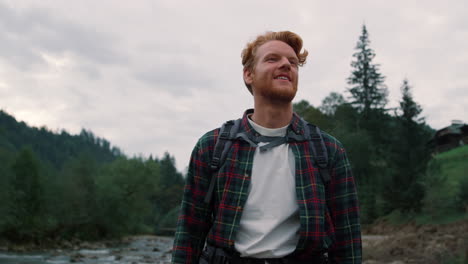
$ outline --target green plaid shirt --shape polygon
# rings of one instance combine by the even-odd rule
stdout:
[[[253,159],[256,148],[242,140],[234,141],[226,160],[217,173],[213,207],[206,205],[204,200],[211,178],[210,162],[218,135],[219,128],[207,133],[199,139],[192,153],[174,242],[172,263],[198,263],[205,241],[211,245],[233,252],[235,239],[244,206],[246,202],[251,179]],[[356,189],[349,162],[342,144],[327,133],[322,132],[329,158],[331,180],[327,187],[323,182],[310,150],[309,141],[288,143],[295,156],[295,175],[297,200],[300,220],[299,239],[294,255],[300,259],[306,259],[321,252],[328,252],[330,263],[361,263],[361,236],[359,218],[359,210]],[[303,123],[295,113],[288,129],[299,135],[304,133]],[[256,133],[247,120],[247,115],[253,112],[249,110],[244,114],[239,130],[248,133]]]

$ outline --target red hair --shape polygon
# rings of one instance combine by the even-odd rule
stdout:
[[[253,41],[248,43],[241,53],[242,61],[242,65],[244,66],[244,70],[247,69],[251,71],[253,70],[256,62],[255,59],[256,53],[258,48],[262,45],[269,41],[276,40],[284,42],[290,46],[291,46],[299,60],[297,65],[302,66],[305,64],[308,55],[308,51],[304,49],[303,53],[301,51],[303,44],[302,38],[298,35],[292,32],[288,31],[281,31],[279,32],[266,32],[265,34],[257,36],[257,38]],[[247,87],[252,94],[251,86],[246,84]]]

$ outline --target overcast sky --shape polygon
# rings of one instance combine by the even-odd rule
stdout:
[[[219,126],[226,120],[240,117],[244,110],[252,106],[253,101],[243,83],[240,53],[246,43],[265,31],[291,30],[302,36],[309,55],[307,63],[300,71],[299,91],[294,101],[305,99],[317,107],[330,92],[346,93],[346,79],[351,73],[350,61],[364,22],[367,27],[373,49],[389,90],[390,106],[396,106],[400,97],[400,87],[404,78],[408,78],[415,100],[421,105],[428,124],[437,130],[446,126],[455,118],[468,122],[468,0],[452,1],[271,1],[180,1],[176,0],[120,1],[114,0],[46,1],[0,0],[0,109],[33,126],[45,126],[54,131],[64,130],[74,134],[85,128],[108,140],[129,156],[137,155],[161,157],[165,151],[175,156],[177,167],[182,171],[187,166],[191,150],[199,137],[207,131]]]

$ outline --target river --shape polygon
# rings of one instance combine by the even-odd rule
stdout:
[[[94,248],[92,249],[84,248],[76,250],[54,250],[38,252],[19,253],[5,252],[0,252],[0,264],[66,264],[70,263],[83,264],[126,264],[149,263],[159,264],[170,263],[171,250],[173,239],[167,237],[145,236],[140,236],[131,239],[129,243],[113,248]]]
[[[146,236],[139,236],[130,238],[128,243],[124,243],[116,247],[99,248],[91,243],[89,248],[85,246],[80,249],[74,250],[51,250],[47,251],[22,253],[0,252],[0,264],[67,264],[71,263],[82,264],[137,264],[144,263],[161,264],[170,263],[171,253],[173,238],[168,237]],[[389,236],[371,235],[363,235],[363,248],[368,250],[385,241]],[[374,260],[365,261],[362,263],[371,263],[375,264],[382,263],[395,263],[394,260],[390,261],[378,261]]]

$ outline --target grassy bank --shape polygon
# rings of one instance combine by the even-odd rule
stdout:
[[[468,146],[462,146],[447,152],[441,153],[433,157],[428,166],[426,179],[425,183],[426,187],[426,193],[423,210],[416,218],[423,223],[444,223],[465,218],[468,207]]]
[[[435,155],[429,163],[424,181],[426,191],[423,206],[420,212],[409,212],[395,211],[379,219],[373,224],[363,228],[364,234],[382,234],[387,235],[388,239],[377,244],[369,246],[365,249],[366,259],[384,259],[393,261],[414,258],[415,263],[433,263],[455,264],[468,263],[468,239],[466,235],[468,231],[468,146],[462,146],[447,152]]]

